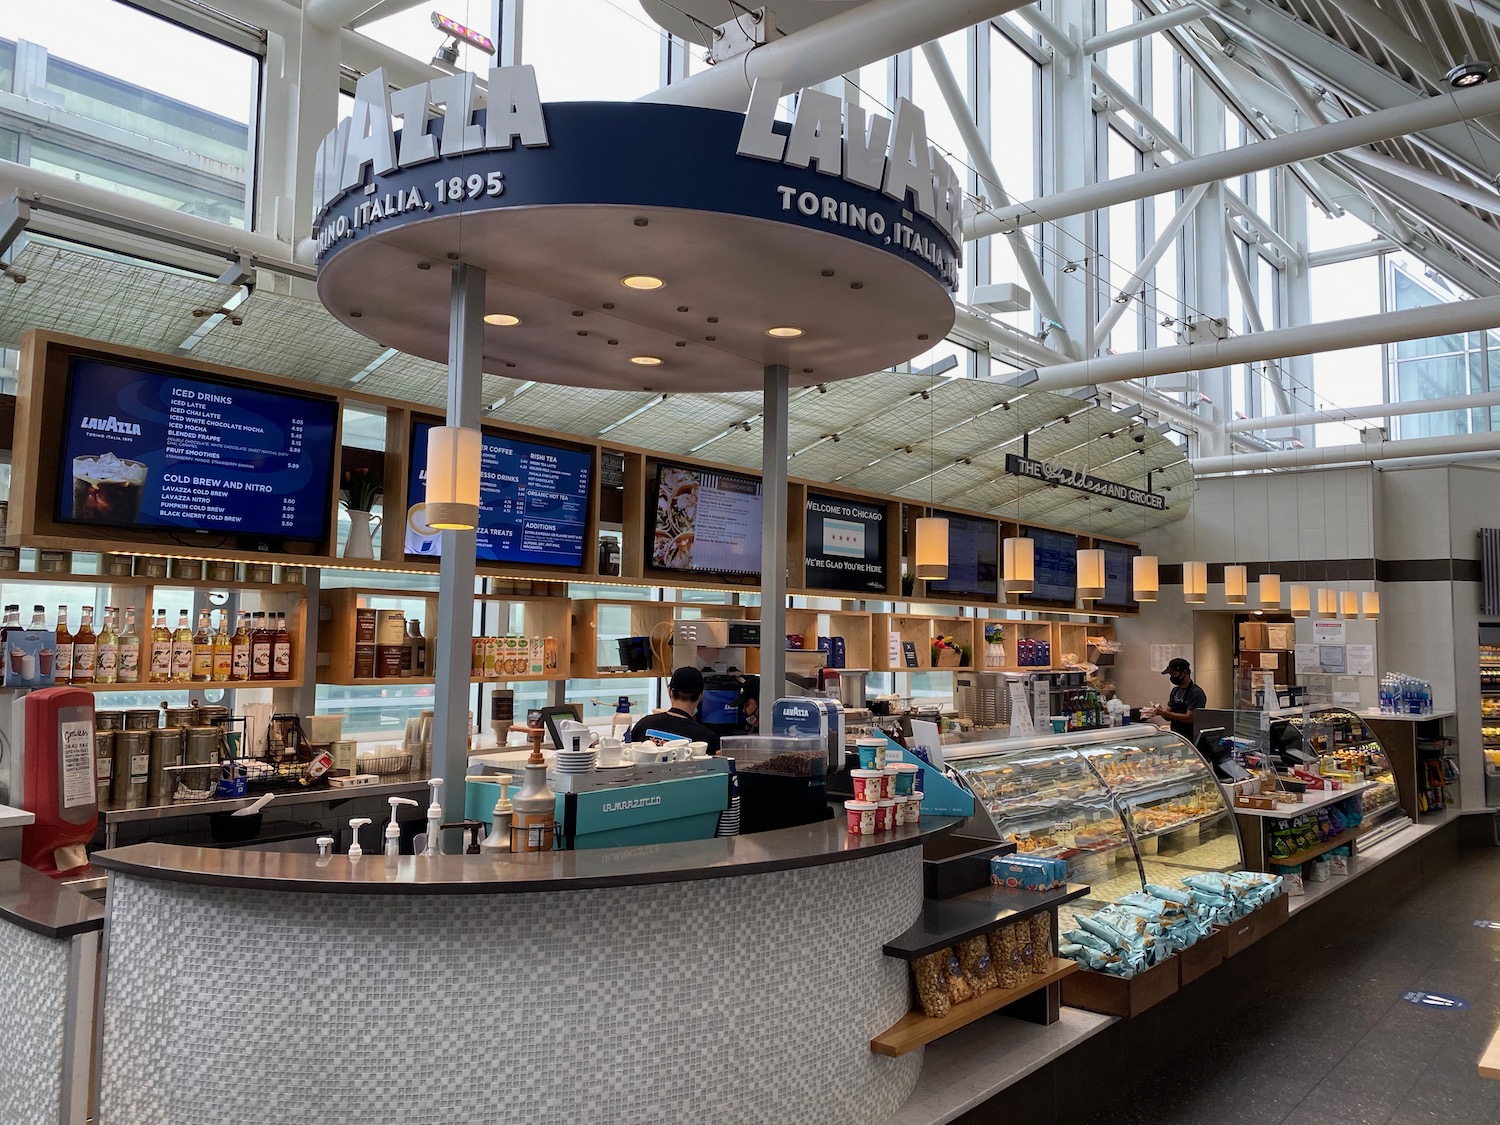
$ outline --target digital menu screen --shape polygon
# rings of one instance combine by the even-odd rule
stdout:
[[[887,579],[885,546],[886,506],[810,492],[807,497],[806,518],[805,585],[810,588],[863,592],[885,592]]]
[[[947,514],[949,523],[948,576],[946,580],[929,582],[927,588],[932,593],[993,599],[998,595],[999,547],[998,524],[994,521]]]
[[[1035,567],[1035,582],[1033,592],[1021,597],[1036,601],[1076,603],[1078,541],[1075,535],[1034,528],[1025,528],[1022,533],[1034,541]]]
[[[1096,600],[1096,605],[1125,609],[1135,609],[1137,604],[1133,596],[1132,583],[1133,559],[1141,553],[1139,548],[1098,541],[1097,546],[1103,550],[1105,567],[1105,592],[1103,597]]]
[[[758,479],[719,471],[662,464],[657,466],[655,515],[650,549],[652,566],[669,570],[756,575],[760,573],[762,485]]]
[[[55,517],[61,522],[124,527],[197,530],[273,538],[319,541],[327,534],[338,407],[336,401],[176,372],[134,367],[76,355],[70,362]]]
[[[476,556],[479,560],[574,567],[581,565],[588,514],[592,453],[533,440],[521,440],[485,431],[482,436],[479,522],[476,531]],[[410,555],[439,556],[442,534],[424,522],[428,438],[433,424],[417,421],[412,433],[404,550]]]

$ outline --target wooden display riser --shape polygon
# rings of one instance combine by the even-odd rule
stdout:
[[[1053,957],[1051,970],[1045,974],[1032,976],[1016,989],[995,989],[971,1000],[956,1004],[943,1017],[930,1017],[920,1010],[910,1012],[891,1028],[871,1040],[871,1052],[891,1057],[899,1057],[992,1013],[1016,1006],[1016,1010],[1008,1013],[1033,1022],[1048,1024],[1056,1022],[1060,1001],[1057,984],[1079,971],[1076,962]],[[1034,1001],[1021,1011],[1021,1004],[1028,1000]]]

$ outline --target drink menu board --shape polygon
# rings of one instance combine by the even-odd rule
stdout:
[[[758,574],[760,569],[761,532],[761,481],[723,472],[660,464],[657,470],[656,510],[651,547],[651,564],[659,568],[733,574]]]
[[[289,539],[320,540],[326,536],[338,409],[337,402],[273,389],[79,357],[71,359],[56,514],[60,522],[128,527],[187,529]]]
[[[928,590],[934,594],[995,598],[998,590],[998,525],[995,521],[951,515],[946,516],[949,522],[948,561],[948,576],[945,580],[928,582]]]
[[[1105,571],[1105,594],[1095,604],[1117,608],[1134,608],[1136,604],[1132,591],[1133,569],[1133,558],[1141,553],[1139,549],[1121,544],[1097,543],[1104,553]]]
[[[589,491],[593,458],[589,452],[484,432],[482,439],[479,525],[476,531],[476,555],[480,560],[575,567],[581,564],[589,507]],[[440,553],[441,534],[424,523],[427,449],[431,424],[418,422],[413,429],[404,549],[408,554],[435,556]]]
[[[1030,600],[1074,603],[1077,595],[1077,559],[1078,541],[1075,535],[1027,527],[1023,533],[1035,542],[1035,579],[1033,592],[1022,597]]]

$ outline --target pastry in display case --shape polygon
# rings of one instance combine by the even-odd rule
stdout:
[[[975,797],[1003,841],[1015,842],[1018,853],[1065,859],[1069,882],[1090,885],[1091,893],[1074,905],[1082,913],[1146,888],[1147,884],[1172,884],[1193,873],[1236,871],[1244,865],[1233,813],[1205,760],[1183,737],[1147,725],[945,748],[945,761]]]
[[[1371,826],[1402,814],[1400,797],[1390,760],[1384,748],[1365,722],[1351,710],[1335,707],[1324,707],[1287,715],[1287,721],[1301,734],[1305,750],[1316,757],[1322,778],[1339,780],[1347,789],[1359,791],[1364,824]]]

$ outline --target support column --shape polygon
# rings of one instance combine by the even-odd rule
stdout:
[[[760,714],[763,733],[769,733],[770,705],[785,692],[786,657],[785,652],[787,545],[786,541],[789,372],[787,366],[771,365],[764,368],[763,401],[761,608]]]
[[[468,761],[472,623],[476,566],[476,532],[445,530],[442,534],[437,628],[433,632],[435,647],[435,678],[433,738],[433,775],[444,777],[443,797],[444,821],[462,820],[464,813],[464,782]],[[483,323],[486,271],[461,263],[452,268],[446,425],[477,429],[481,412]],[[462,851],[461,832],[445,833],[444,852],[454,853]]]
[[[1043,68],[1042,195],[1046,196],[1096,183],[1098,166],[1089,64],[1077,45],[1093,32],[1092,5],[1079,0],[1054,0],[1051,20],[1063,33],[1062,42],[1053,41],[1054,56],[1050,65]],[[1044,271],[1052,280],[1057,318],[1070,334],[1075,351],[1087,355],[1088,327],[1097,322],[1097,296],[1093,276],[1107,273],[1096,256],[1096,215],[1081,212],[1041,226],[1039,243],[1045,248]],[[1081,267],[1065,275],[1062,271],[1069,261]],[[1022,16],[1033,9],[1021,9]]]
[[[1228,318],[1228,281],[1226,265],[1224,184],[1215,182],[1211,187],[1189,222],[1190,249],[1186,256],[1186,304],[1200,319]],[[1191,95],[1191,147],[1200,156],[1224,151],[1225,104],[1195,70],[1188,79]],[[1222,418],[1232,412],[1231,373],[1225,366],[1198,370],[1197,389],[1212,399],[1212,410]],[[1198,456],[1227,452],[1227,440],[1215,426],[1207,426],[1200,430]],[[1191,340],[1206,340],[1217,334],[1206,324],[1188,335]],[[1240,325],[1230,324],[1227,328],[1238,334]],[[1191,403],[1193,388],[1190,381],[1187,388]]]
[[[286,150],[283,155],[285,173],[284,194],[291,205],[292,216],[290,235],[293,242],[311,237],[313,215],[312,177],[317,149],[327,134],[338,123],[340,59],[338,31],[318,27],[303,13],[295,57],[296,70],[295,105],[291,106],[295,127],[285,132]],[[275,143],[274,122],[267,122],[267,144]],[[293,57],[288,45],[286,59],[288,72]],[[282,234],[283,221],[278,218],[278,237]]]

